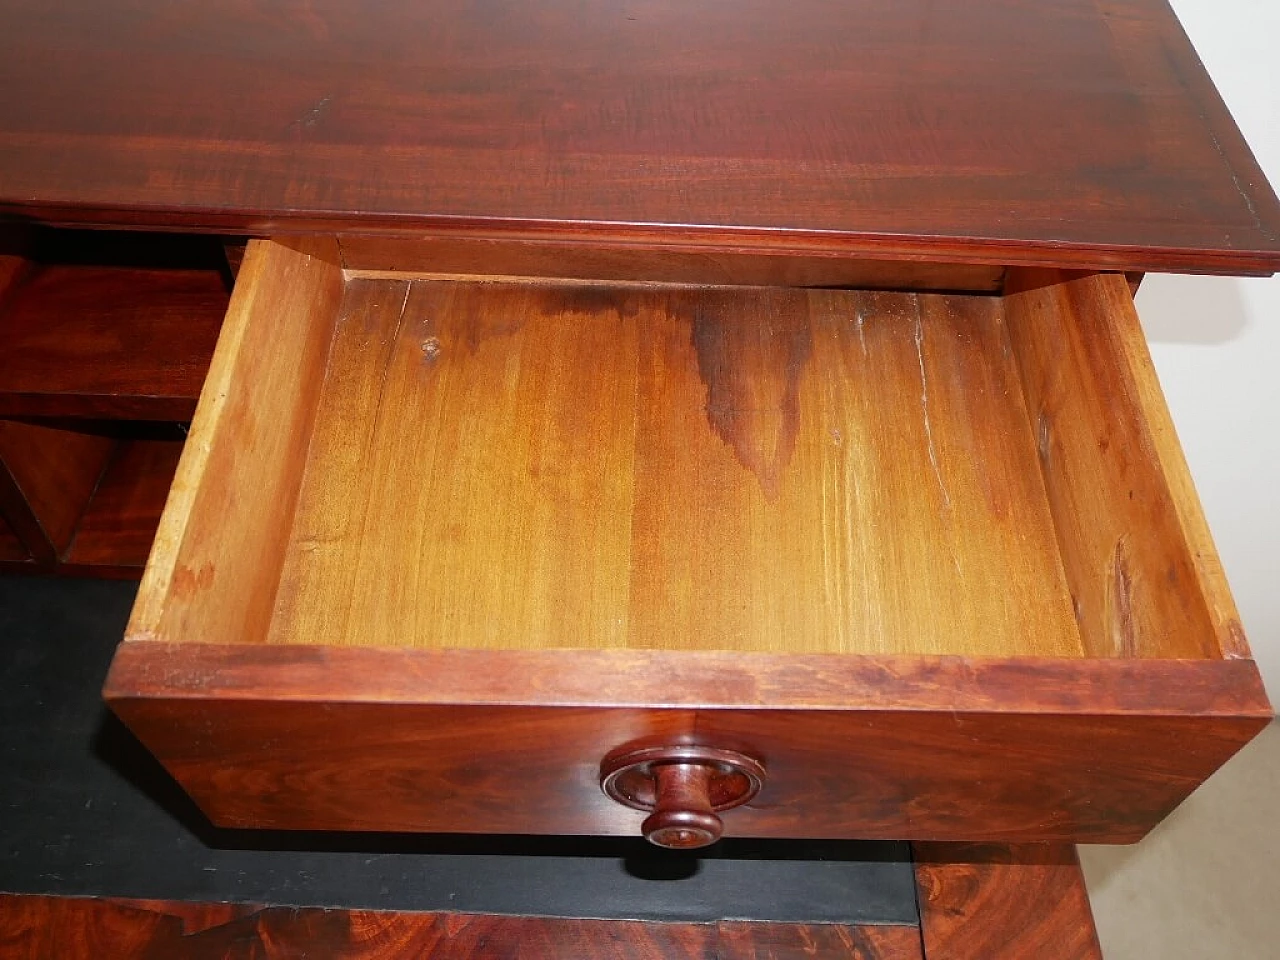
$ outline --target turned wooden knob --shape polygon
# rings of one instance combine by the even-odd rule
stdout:
[[[676,762],[654,765],[651,774],[655,782],[655,800],[653,812],[642,824],[642,832],[649,841],[659,846],[681,849],[707,846],[717,841],[723,833],[723,821],[712,809],[710,794],[711,767],[705,764]]]
[[[724,824],[717,813],[751,801],[763,784],[764,770],[760,762],[737,752],[704,747],[676,746],[643,748],[609,756],[602,765],[601,785],[607,795],[626,806],[651,812],[641,826],[644,837],[656,845],[676,849],[690,849],[709,845],[721,838]]]

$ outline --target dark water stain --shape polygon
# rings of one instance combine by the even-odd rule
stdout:
[[[613,317],[623,320],[631,320],[637,316],[640,306],[640,291],[607,285],[589,284],[565,284],[545,288],[541,293],[544,313],[558,315],[575,314],[594,319]]]
[[[571,322],[587,323],[607,320],[628,321],[636,317],[640,309],[640,295],[636,292],[606,286],[584,285],[534,286],[518,285],[477,284],[460,287],[444,310],[450,315],[449,326],[462,332],[466,348],[474,355],[486,340],[516,336],[528,321],[546,318],[559,318]]]
[[[470,355],[474,356],[487,340],[513,337],[518,334],[537,309],[537,303],[526,288],[493,284],[461,284],[452,291],[439,316],[440,329],[455,331],[453,336],[446,336],[444,340],[462,340]]]
[[[175,597],[187,598],[208,590],[214,582],[216,570],[214,564],[210,561],[205,561],[198,570],[186,565],[178,565],[173,574],[170,590]]]
[[[698,302],[692,317],[692,341],[697,357],[699,373],[707,389],[706,410],[708,421],[722,441],[732,449],[737,460],[756,476],[767,499],[777,500],[783,475],[794,452],[800,424],[799,385],[812,351],[812,340],[804,300],[794,295],[765,296],[750,303],[742,297],[727,297],[720,301],[709,296]]]

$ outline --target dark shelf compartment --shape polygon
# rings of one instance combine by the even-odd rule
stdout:
[[[3,516],[0,516],[0,565],[25,562],[30,557],[24,544],[11,529]]]
[[[8,520],[0,514],[0,573],[38,573],[137,580],[143,571],[183,446],[186,425],[169,423],[84,421],[70,422],[28,421],[30,442],[26,452],[37,465],[44,459],[37,447],[51,448],[62,469],[46,484],[45,497],[34,493],[16,504],[12,498],[0,504],[13,515]],[[103,453],[69,464],[65,441],[92,440]],[[13,450],[0,445],[0,470],[24,480]],[[50,468],[40,464],[34,479],[44,482]],[[57,519],[65,532],[53,533],[52,519]],[[38,541],[34,551],[20,534],[25,529],[27,541]],[[60,499],[51,505],[48,488]]]
[[[193,415],[230,297],[231,271],[220,239],[213,237],[11,228],[0,232],[0,504],[0,568],[11,571],[135,578],[141,575],[176,468],[186,430],[180,425]]]
[[[132,579],[140,576],[145,565],[182,449],[182,439],[121,439],[118,444],[81,519],[73,541],[62,561],[61,573]]]
[[[189,238],[46,232],[24,240],[9,239],[5,270],[0,271],[0,341],[6,346],[0,358],[0,416],[158,420],[187,420],[193,413],[229,299],[226,261],[217,241],[193,242]]]

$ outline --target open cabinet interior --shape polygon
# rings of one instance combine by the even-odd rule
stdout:
[[[65,573],[138,578],[144,566],[229,299],[230,275],[218,238],[0,227],[0,493],[0,570],[6,572]]]
[[[618,648],[1025,657],[1220,658],[1239,632],[1146,352],[1123,276],[1010,273],[1003,295],[485,279],[432,279],[343,271],[331,241],[251,244],[128,635],[180,642],[443,648]]]

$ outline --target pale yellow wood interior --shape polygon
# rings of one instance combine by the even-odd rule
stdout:
[[[1012,271],[1003,305],[1008,332],[1037,437],[1037,451],[1084,646],[1091,657],[1185,657],[1248,656],[1247,643],[1150,359],[1128,285],[1120,275],[1073,275],[1060,271]]]
[[[336,242],[320,237],[283,242],[250,242],[131,615],[125,639],[220,642],[256,642],[266,635],[278,581],[334,329],[345,288]]]
[[[1003,296],[798,289],[355,277],[343,272],[334,242],[251,242],[128,629],[127,639],[191,642],[494,648],[644,648],[993,657],[1245,657],[1246,645],[1121,276],[1011,273]]]
[[[443,647],[620,647],[795,652],[1079,656],[1083,653],[998,298],[825,291],[351,279],[347,283],[266,640],[270,642]]]

